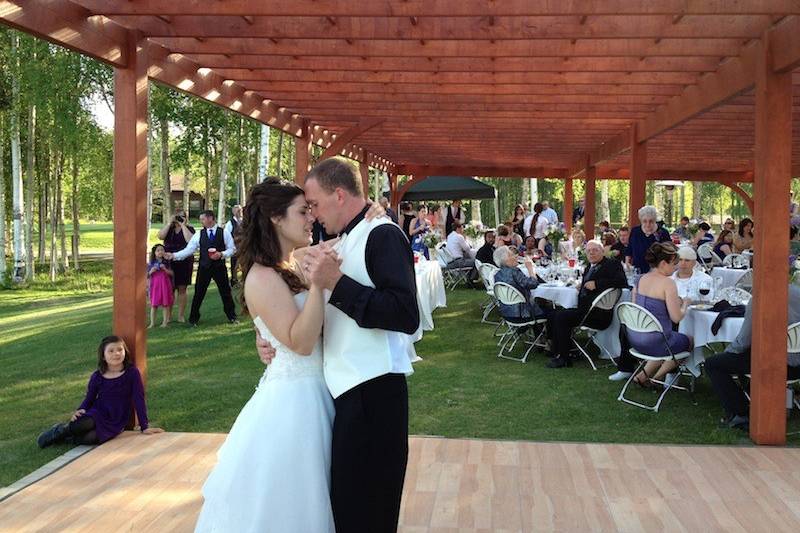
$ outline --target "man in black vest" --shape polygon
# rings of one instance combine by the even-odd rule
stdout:
[[[233,206],[231,219],[225,224],[225,231],[229,232],[231,236],[235,237],[236,231],[241,222],[242,207],[238,204]],[[238,284],[238,280],[236,268],[237,266],[237,258],[235,253],[230,258],[230,278],[231,286],[234,287]]]
[[[235,247],[231,233],[227,229],[217,226],[214,212],[210,210],[201,212],[200,219],[204,229],[195,233],[185,248],[177,252],[165,254],[166,259],[182,260],[192,254],[199,248],[200,252],[200,259],[196,277],[194,294],[188,323],[192,326],[197,326],[200,316],[199,310],[205,296],[209,283],[213,279],[217,286],[223,303],[224,311],[230,323],[236,323],[237,319],[226,268],[225,259],[234,255]]]
[[[458,222],[463,225],[465,222],[466,218],[461,206],[461,200],[454,200],[451,206],[447,207],[445,228],[446,238],[453,230],[454,222]]]

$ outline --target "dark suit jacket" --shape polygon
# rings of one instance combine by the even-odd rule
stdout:
[[[590,308],[592,303],[597,296],[605,290],[611,288],[618,288],[622,289],[628,287],[627,280],[621,262],[615,259],[604,257],[598,264],[597,268],[590,278],[589,275],[590,267],[586,267],[582,282],[584,284],[589,281],[595,281],[596,287],[594,290],[581,290],[579,296],[578,309],[585,314]],[[613,310],[606,311],[596,310],[592,315],[592,322],[591,326],[603,329],[609,325],[613,316]]]

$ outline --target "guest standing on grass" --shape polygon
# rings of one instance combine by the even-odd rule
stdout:
[[[224,311],[230,323],[236,323],[237,319],[226,268],[225,259],[231,257],[235,251],[234,241],[230,233],[217,225],[214,211],[206,210],[201,213],[200,219],[204,227],[201,231],[196,233],[184,249],[171,254],[165,254],[166,259],[181,260],[192,255],[199,247],[200,251],[200,258],[196,281],[196,286],[189,318],[190,326],[197,326],[200,318],[200,308],[212,278],[218,288],[223,304]]]
[[[162,240],[167,253],[176,252],[186,247],[196,230],[188,223],[185,212],[180,212],[175,214],[169,224],[163,227],[158,234],[158,238]],[[177,293],[178,315],[177,322],[185,323],[185,311],[187,303],[187,288],[191,283],[194,265],[194,255],[190,255],[179,261],[172,261],[171,268],[174,274],[173,281],[173,288]]]
[[[161,428],[149,427],[144,390],[139,370],[133,365],[127,346],[122,338],[112,335],[102,339],[97,352],[97,369],[90,377],[85,398],[68,423],[58,423],[38,436],[37,443],[40,448],[63,442],[82,445],[101,444],[119,435],[124,429],[130,418],[132,405],[135,409],[142,434],[152,434],[164,432]]]
[[[231,236],[235,236],[237,228],[241,225],[242,217],[242,206],[237,204],[233,206],[231,219],[225,224],[225,231],[229,232]],[[238,284],[237,269],[237,258],[235,253],[230,256],[230,283],[233,288]]]
[[[172,280],[174,275],[169,263],[164,257],[165,252],[164,245],[157,244],[152,247],[149,260],[147,274],[149,282],[149,295],[151,308],[149,329],[154,327],[157,309],[162,307],[163,318],[162,327],[166,327],[169,323],[171,316],[171,311],[173,303],[173,293]]]

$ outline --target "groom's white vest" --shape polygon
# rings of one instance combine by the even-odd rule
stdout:
[[[355,321],[333,305],[326,305],[324,324],[324,376],[331,395],[335,398],[363,382],[391,372],[393,367],[393,355],[401,354],[408,361],[408,350],[413,348],[406,334],[379,329],[369,329],[360,327]],[[341,272],[364,286],[376,288],[366,269],[365,251],[369,233],[378,226],[393,223],[384,218],[370,220],[363,220],[337,243],[336,250],[343,261],[340,267]],[[408,362],[406,373],[413,372]]]

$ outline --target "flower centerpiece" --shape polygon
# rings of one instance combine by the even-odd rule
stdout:
[[[552,245],[555,256],[558,252],[559,248],[559,243],[564,240],[565,234],[565,226],[563,222],[556,224],[552,224],[548,226],[545,236],[550,244]]]
[[[481,223],[476,223],[470,222],[464,226],[464,233],[468,238],[476,239],[482,235],[483,227]]]
[[[435,249],[437,245],[442,241],[438,233],[434,231],[426,233],[423,238],[423,243],[427,248],[431,249]]]

